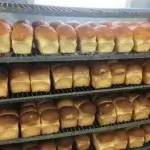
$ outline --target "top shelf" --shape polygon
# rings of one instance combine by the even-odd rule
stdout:
[[[105,17],[116,18],[135,18],[133,17],[140,18],[150,18],[150,9],[111,9],[107,9],[89,8],[85,8],[71,7],[67,7],[49,6],[40,5],[22,4],[18,4],[4,3],[0,3],[0,12],[15,13],[29,14],[40,15],[52,16],[69,17],[90,17],[101,18]]]

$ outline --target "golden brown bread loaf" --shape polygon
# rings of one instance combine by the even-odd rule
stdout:
[[[125,52],[130,52],[132,49],[134,44],[133,40],[133,36],[132,32],[128,27],[124,26],[113,25],[112,28],[113,31],[115,35],[115,50],[118,52],[122,52],[120,53]]]
[[[43,141],[39,143],[39,150],[56,150],[56,146],[55,142],[51,141],[46,140],[48,141]]]
[[[8,21],[2,18],[0,18],[0,22],[7,24],[11,27],[9,28],[12,28],[12,23],[8,22]]]
[[[88,150],[90,146],[90,135],[78,135],[80,136],[76,136],[75,139],[76,146],[77,150]]]
[[[93,144],[96,150],[116,150],[114,146],[114,137],[113,133],[109,132],[102,132],[104,133],[97,134],[93,134]]]
[[[145,137],[145,142],[149,142],[150,140],[150,124],[144,124],[146,125],[142,125],[143,131],[144,129]]]
[[[79,114],[78,121],[78,125],[80,126],[84,126],[93,125],[93,124],[95,120],[96,108],[94,104],[92,102],[85,98],[86,99],[82,98],[80,99],[78,99],[74,100],[74,105],[78,110]]]
[[[78,26],[77,25],[76,30],[79,42],[79,45],[81,46],[79,46],[82,53],[87,53],[91,52],[92,53],[96,51],[97,44],[96,41],[96,35],[93,27],[87,24],[83,24]]]
[[[72,68],[69,66],[57,65],[59,66],[54,66],[52,67],[52,71],[53,81],[54,87],[56,90],[59,89],[65,89],[72,88],[73,81],[72,72]]]
[[[36,26],[35,33],[35,37],[37,46],[40,52],[40,53],[45,54],[54,54],[58,53],[59,46],[58,39],[58,35],[56,31],[56,30],[51,27],[47,25],[41,25],[37,27]]]
[[[53,21],[48,24],[55,29],[60,25],[65,23],[61,22],[63,21]]]
[[[76,65],[78,66],[74,66],[73,69],[73,87],[80,87],[89,86],[90,84],[90,75],[89,68],[87,66],[83,65]]]
[[[77,45],[77,37],[75,29],[70,25],[66,24],[59,24],[61,25],[57,26],[56,30],[59,36],[60,52],[63,53],[75,53]]]
[[[46,22],[42,20],[35,20],[37,21],[33,21],[32,24],[33,29],[34,29],[42,25],[44,25],[48,26],[50,25]]]
[[[129,130],[128,131],[128,138],[129,136],[128,144],[129,148],[135,148],[142,147],[144,143],[144,130],[142,128],[138,128],[137,127],[133,128]]]
[[[40,135],[41,131],[40,117],[38,111],[35,104],[34,106],[32,105],[24,105],[26,106],[22,106],[20,110],[20,118],[21,132],[21,136],[24,137],[28,137]]]
[[[14,26],[11,37],[12,43],[13,52],[16,54],[31,54],[32,45],[33,39],[33,30],[32,26],[28,25],[30,24],[23,23],[21,23],[19,24],[15,26]]]
[[[18,138],[19,134],[19,128],[18,123],[19,125],[19,121],[18,117],[19,119],[18,113],[15,109],[7,107],[1,107],[0,110],[0,140],[8,140]]]
[[[40,115],[41,126],[41,130],[42,134],[48,134],[57,133],[59,131],[60,125],[59,119],[60,117],[59,111],[57,109],[54,103],[52,102],[44,101],[46,102],[44,102],[38,106],[39,108],[38,107]]]
[[[117,150],[120,149],[126,149],[128,144],[128,135],[126,130],[122,129],[114,131],[114,146]]]
[[[29,70],[27,66],[25,65],[15,65],[11,67],[10,78],[10,88],[12,93],[17,93],[26,92],[30,92],[30,83]]]
[[[131,64],[127,66],[126,75],[125,84],[128,84],[126,85],[131,84],[141,84],[142,80],[142,67],[140,65],[136,64]]]
[[[114,99],[114,104],[116,112],[117,118],[117,122],[119,122],[130,121],[132,118],[134,106],[133,105],[127,98],[123,97],[118,97]]]
[[[72,150],[73,138],[71,137],[67,138],[63,138],[58,140],[57,142],[57,146],[58,150]]]
[[[123,63],[119,62],[117,62],[110,65],[110,66],[112,78],[112,84],[123,84],[125,81],[126,71],[126,67]]]
[[[79,25],[81,24],[77,21],[72,20],[74,21],[67,21],[67,24],[73,26],[71,27],[75,28]]]
[[[99,122],[100,125],[106,125],[111,124],[116,122],[116,113],[114,104],[110,98],[111,97],[103,96],[98,99],[99,100],[99,104],[97,106],[97,113],[96,117],[98,122]]]
[[[10,40],[11,34],[12,30],[11,32],[11,26],[10,28],[9,24],[2,22],[0,22],[0,53],[6,53],[10,52],[11,44]]]
[[[51,87],[50,74],[50,69],[49,65],[35,65],[30,69],[30,73],[31,87],[31,91],[34,92],[49,92]]]
[[[114,42],[114,34],[111,28],[105,25],[99,25],[94,28],[97,39],[98,49],[99,52],[106,53],[112,52],[114,48],[115,43]]]
[[[106,88],[111,86],[112,84],[112,77],[111,73],[110,68],[107,64],[102,63],[100,64],[95,64],[91,69],[91,81],[92,79],[91,83],[93,87],[97,89],[98,88]]]
[[[144,119],[149,117],[150,112],[149,105],[149,100],[145,97],[143,96],[145,95],[140,95],[142,96],[134,97],[136,98],[132,99],[132,102],[134,106],[134,112],[133,116],[134,120]]]
[[[78,114],[79,116],[78,111],[74,106],[63,106],[65,107],[61,107],[59,111],[60,111],[60,116],[61,128],[63,128],[76,127],[78,124]]]
[[[132,26],[131,29],[133,33],[134,45],[133,50],[137,52],[145,52],[149,51],[150,47],[149,41],[150,39],[150,35],[148,31],[146,30],[148,29],[146,29],[141,26]]]
[[[7,97],[8,95],[8,73],[5,69],[1,68],[0,69],[0,85],[1,83],[0,87],[1,85],[0,92],[0,97]]]
[[[145,64],[143,68],[143,82],[146,84],[150,84],[150,62],[149,62]]]

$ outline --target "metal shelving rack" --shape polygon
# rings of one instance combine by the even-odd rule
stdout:
[[[43,15],[55,17],[79,17],[104,18],[108,17],[111,18],[115,18],[117,15],[117,18],[150,18],[150,9],[110,9],[74,8],[65,7],[47,6],[34,5],[20,4],[0,3],[0,12],[15,13],[22,14]],[[58,55],[41,55],[37,52],[30,55],[17,55],[10,53],[11,54],[0,55],[0,63],[13,63],[36,62],[52,62],[75,61],[98,60],[121,59],[150,58],[150,53],[121,53],[101,54],[95,53],[97,54],[83,54],[79,53],[66,55],[56,54]],[[142,85],[131,85],[127,86],[123,85],[116,85],[106,89],[99,89],[97,90],[90,87],[77,88],[62,90],[53,91],[48,93],[30,93],[12,94],[9,98],[0,98],[0,104],[9,103],[14,103],[27,101],[32,100],[39,100],[47,98],[48,99],[61,98],[71,96],[79,96],[90,95],[109,92],[127,91],[132,90],[142,90],[149,89],[150,85],[146,85],[140,84]],[[96,123],[92,126],[70,128],[62,130],[58,133],[49,135],[43,135],[35,137],[13,139],[15,140],[0,141],[0,145],[20,143],[49,139],[54,139],[68,136],[72,136],[96,132],[100,132],[128,127],[131,127],[148,123],[150,123],[150,118],[144,120],[134,121],[119,123],[114,124],[105,126],[101,126]],[[138,148],[134,148],[140,150],[145,150],[150,149],[150,143],[145,143],[144,147]],[[93,148],[90,149],[93,150]]]
[[[126,91],[141,90],[145,90],[150,89],[150,85],[140,84],[142,85],[113,85],[112,87],[108,88],[99,89],[95,89],[91,87],[81,87],[69,89],[59,90],[55,90],[50,92],[44,93],[45,92],[29,93],[24,93],[10,94],[10,97],[4,98],[0,98],[0,104],[13,103],[29,101],[35,101],[48,99],[50,100],[54,99],[70,97],[81,96],[93,95],[95,94],[106,93],[110,92],[109,93]]]

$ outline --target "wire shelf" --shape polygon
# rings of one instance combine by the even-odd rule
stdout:
[[[107,9],[89,8],[85,8],[71,7],[67,7],[49,6],[40,5],[24,4],[0,3],[0,12],[17,13],[30,14],[52,16],[78,17],[95,17],[100,18],[100,17],[123,18],[135,18],[133,17],[140,18],[149,18],[150,16],[150,9],[111,9]]]
[[[10,97],[4,98],[0,98],[0,104],[9,103],[13,103],[29,101],[36,101],[44,99],[49,99],[49,100],[58,98],[62,98],[78,96],[84,96],[98,94],[102,93],[115,92],[127,91],[136,90],[143,90],[150,89],[150,85],[140,84],[142,85],[113,85],[112,87],[108,88],[99,89],[95,89],[91,87],[81,87],[69,89],[59,90],[57,90],[45,93],[44,92],[30,93],[26,93],[10,94]]]
[[[136,126],[139,126],[143,124],[147,124],[150,123],[150,118],[148,119],[146,119],[134,121],[125,122],[113,124],[108,125],[104,126],[100,126],[99,124],[95,122],[94,125],[90,126],[86,126],[82,127],[78,126],[76,127],[68,128],[60,130],[61,131],[55,134],[45,135],[43,135],[34,137],[22,138],[13,139],[13,140],[0,141],[0,145],[13,144],[15,144],[27,142],[38,141],[50,139],[54,139],[66,137],[81,135],[86,134],[94,133],[98,132],[102,132],[114,130],[124,128]]]
[[[7,54],[0,54],[0,63],[14,63],[31,62],[58,62],[78,61],[95,60],[104,60],[121,59],[129,59],[146,58],[150,58],[150,52],[144,53],[138,53],[133,52],[129,53],[116,53],[102,54],[98,53],[94,54],[77,54],[79,53],[73,54],[63,54],[49,55],[35,54],[23,55],[11,54],[13,53]]]

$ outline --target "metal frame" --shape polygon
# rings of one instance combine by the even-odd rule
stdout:
[[[36,101],[44,99],[49,99],[49,100],[68,97],[83,96],[98,94],[103,93],[117,92],[139,90],[143,90],[150,89],[150,85],[146,85],[142,84],[140,85],[128,85],[130,86],[124,85],[113,85],[113,86],[109,88],[99,89],[95,89],[91,87],[71,88],[73,89],[71,89],[57,90],[45,93],[40,92],[36,93],[26,93],[10,94],[11,96],[7,98],[0,98],[0,104],[14,103],[21,102],[32,101]]]

